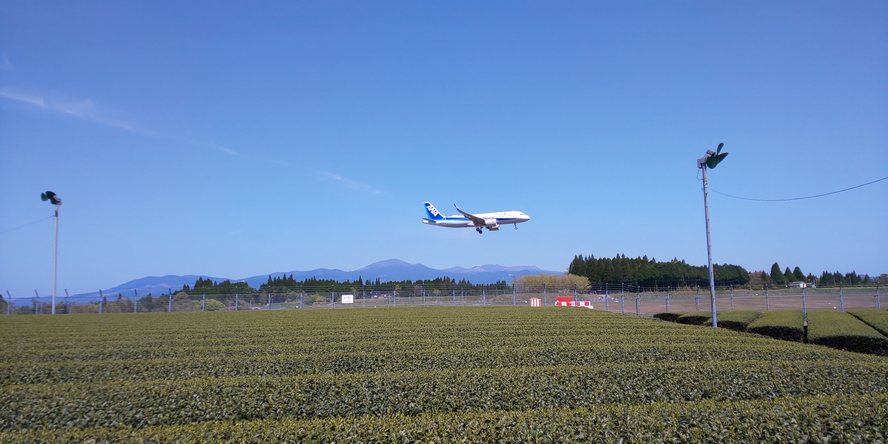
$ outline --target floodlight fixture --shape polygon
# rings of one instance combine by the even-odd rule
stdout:
[[[42,201],[50,201],[54,205],[61,205],[61,200],[54,192],[50,191],[45,191],[47,192],[41,193],[41,197]]]
[[[724,143],[720,143],[717,148],[717,151],[707,150],[707,151],[703,158],[697,159],[697,164],[698,168],[702,168],[704,164],[710,169],[714,169],[721,161],[725,159],[728,154],[727,152],[721,153]]]

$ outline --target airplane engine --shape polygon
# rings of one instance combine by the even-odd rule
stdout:
[[[490,230],[495,231],[499,229],[499,226],[496,219],[494,218],[490,218],[492,219],[485,219],[484,222],[484,226]]]

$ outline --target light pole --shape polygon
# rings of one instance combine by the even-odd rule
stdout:
[[[701,158],[697,160],[697,167],[702,170],[705,217],[707,248],[710,288],[712,327],[717,329],[716,303],[714,281],[714,275],[712,262],[711,247],[710,220],[708,198],[708,185],[707,168],[714,169],[728,154],[727,152],[723,153],[720,152],[724,144],[720,143],[717,148],[717,151],[707,150],[706,154]]]
[[[41,193],[41,199],[44,201],[50,201],[55,207],[55,216],[54,214],[55,222],[54,253],[53,280],[52,304],[51,311],[54,315],[56,311],[56,304],[57,260],[58,229],[59,212],[59,208],[62,202],[60,198],[52,191],[46,191],[45,193]]]

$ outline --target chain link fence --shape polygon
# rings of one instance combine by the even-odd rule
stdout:
[[[316,288],[303,288],[282,293],[218,294],[177,294],[155,297],[125,298],[120,295],[115,299],[81,303],[69,302],[64,298],[57,298],[57,314],[82,313],[131,313],[166,312],[365,308],[419,306],[531,306],[535,307],[574,306],[619,313],[646,316],[664,312],[680,313],[711,310],[708,288],[684,288],[680,290],[605,285],[582,290],[576,288],[516,284],[508,287],[492,288],[426,288],[421,285],[384,291],[361,289],[346,291]],[[880,287],[846,287],[842,288],[790,288],[760,290],[719,288],[716,293],[716,305],[719,312],[738,310],[768,311],[785,309],[794,310],[881,308]],[[51,304],[40,299],[11,298],[1,307],[4,314],[51,314]]]

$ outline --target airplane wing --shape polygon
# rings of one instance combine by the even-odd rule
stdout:
[[[485,225],[485,221],[484,219],[466,212],[462,210],[455,204],[454,205],[459,213],[460,213],[467,218],[472,221],[472,223],[476,226],[483,226]]]

